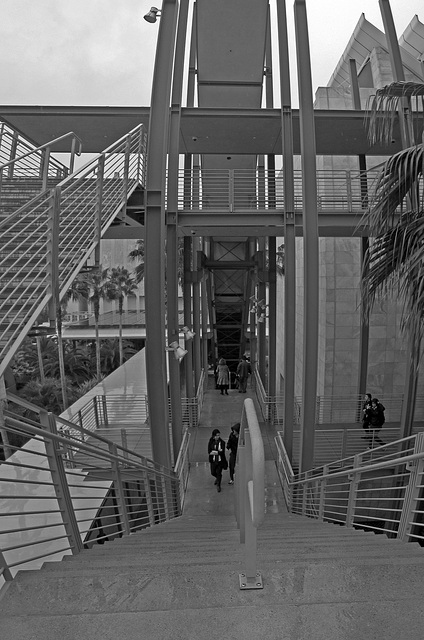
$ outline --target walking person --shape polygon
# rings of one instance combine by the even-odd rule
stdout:
[[[372,399],[371,408],[369,412],[369,449],[372,449],[375,441],[379,446],[385,446],[385,443],[380,438],[378,434],[383,425],[385,421],[385,414],[384,416],[385,407],[379,401],[377,398]]]
[[[227,442],[226,448],[230,451],[229,460],[229,469],[230,479],[228,483],[230,485],[234,483],[234,473],[236,462],[237,453],[239,437],[240,427],[240,423],[235,423],[231,428],[231,432]]]
[[[251,365],[247,360],[247,356],[243,355],[238,364],[237,369],[237,373],[239,385],[239,393],[246,393],[247,387],[248,377],[251,372]]]
[[[362,436],[361,438],[369,441],[369,425],[372,397],[370,393],[365,394],[364,402],[362,406],[362,417],[363,427],[366,435]]]
[[[229,383],[229,379],[230,373],[229,368],[224,358],[220,358],[217,369],[217,387],[220,388],[221,395],[228,394]]]
[[[218,492],[221,492],[222,471],[228,469],[228,464],[225,453],[225,441],[221,439],[219,429],[213,429],[211,438],[208,443],[208,450],[211,474],[211,475],[215,477],[215,484]]]

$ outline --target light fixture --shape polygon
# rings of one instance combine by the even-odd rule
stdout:
[[[155,7],[151,7],[150,11],[146,14],[144,16],[144,20],[145,20],[150,23],[154,23],[156,22],[158,17],[160,17],[161,13],[159,9]]]
[[[185,335],[185,339],[188,340],[193,339],[193,338],[195,335],[195,333],[188,328],[190,327],[184,326],[182,329],[182,330]]]
[[[175,359],[179,361],[180,362],[184,357],[187,353],[187,350],[183,349],[179,344],[177,341],[175,341],[170,343],[168,347],[166,347],[166,351],[173,351]]]

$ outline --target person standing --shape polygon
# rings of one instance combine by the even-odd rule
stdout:
[[[218,492],[221,492],[222,471],[228,468],[228,464],[225,453],[225,441],[221,439],[219,429],[213,429],[211,438],[208,443],[208,450],[211,474],[211,475],[215,477],[215,484]]]
[[[247,356],[243,355],[238,364],[237,369],[237,373],[239,384],[239,393],[246,393],[247,387],[248,377],[251,372],[251,368],[250,364],[247,360]]]
[[[234,473],[236,462],[237,453],[239,437],[240,427],[240,423],[235,423],[231,428],[231,432],[227,442],[226,448],[230,451],[229,462],[229,469],[230,479],[228,483],[230,485],[234,483]]]
[[[221,395],[228,395],[229,381],[229,374],[230,376],[229,368],[224,358],[220,358],[217,369],[217,386],[221,391]]]

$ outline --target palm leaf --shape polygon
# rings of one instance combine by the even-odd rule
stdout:
[[[424,84],[411,82],[395,82],[377,90],[375,95],[370,97],[367,107],[368,135],[371,143],[382,142],[389,144],[393,138],[394,128],[399,119],[399,110],[404,111],[405,103],[409,107],[408,110],[410,118],[417,123],[424,123]]]

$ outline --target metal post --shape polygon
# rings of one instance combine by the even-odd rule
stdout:
[[[363,396],[367,391],[366,387],[367,383],[369,345],[369,313],[365,318],[363,310],[361,310],[361,318],[359,348],[358,388],[358,395]],[[361,208],[365,211],[368,206],[368,193],[366,172],[367,170],[366,156],[362,154],[358,156],[360,175]],[[351,88],[352,90],[353,109],[357,110],[361,110],[361,103],[356,63],[356,59],[350,59],[349,62]],[[365,257],[369,244],[368,236],[361,238],[361,264],[365,266]]]
[[[193,238],[193,274],[194,278],[193,285],[193,330],[195,334],[193,341],[194,376],[195,388],[197,390],[201,375],[201,347],[200,340],[201,336],[200,325],[200,290],[201,284],[199,276],[199,263],[198,259],[199,255],[199,238]]]
[[[49,166],[51,149],[48,145],[43,152],[42,176],[42,192],[46,191],[48,182]]]
[[[276,270],[276,237],[269,237],[268,259],[269,263],[269,327],[268,366],[268,394],[270,398],[270,414],[267,418],[271,424],[274,424],[276,413],[276,353],[277,349],[276,334],[277,293]]]
[[[295,257],[295,250],[294,181],[293,156],[293,133],[288,42],[286,7],[285,0],[277,0],[280,81],[282,132],[284,208],[284,443],[289,460],[292,461],[293,451],[294,382],[295,360],[296,309],[295,280],[296,276]]]
[[[183,71],[188,10],[188,0],[181,0],[178,22],[173,81],[172,87],[168,169],[168,213],[167,236],[167,320],[168,342],[179,341],[178,275],[178,183],[179,161],[179,143],[181,112]],[[182,421],[180,363],[175,358],[172,352],[168,352],[169,387],[171,410],[172,438],[174,458],[173,462],[176,463],[182,440]]]
[[[184,285],[183,289],[184,307],[184,321],[185,325],[191,327],[192,325],[192,297],[191,274],[191,263],[192,241],[191,237],[185,236],[184,239]],[[193,345],[191,340],[186,344],[187,353],[184,359],[186,388],[186,396],[190,399],[195,396],[193,373]]]
[[[115,443],[109,443],[108,448],[110,453],[114,458],[111,462],[111,475],[113,483],[117,505],[120,510],[121,516],[121,524],[123,527],[123,533],[128,536],[131,532],[126,503],[123,483],[119,463],[117,459],[118,455],[117,446]]]
[[[165,172],[168,141],[170,93],[178,6],[177,0],[163,0],[155,61],[150,109],[146,190],[145,225],[145,311],[146,333],[146,375],[149,404],[153,459],[167,468],[171,468],[171,458],[168,423],[168,398],[165,353],[165,315],[164,292],[165,288],[164,265],[165,209]]]
[[[315,418],[315,407],[317,388],[319,310],[319,246],[317,204],[315,129],[314,123],[312,85],[306,7],[305,0],[296,0],[294,5],[299,93],[299,105],[303,186],[303,235],[304,257],[304,305],[302,395],[300,472],[313,468]]]
[[[407,468],[410,472],[409,482],[405,492],[398,529],[396,537],[408,543],[411,532],[414,525],[414,510],[417,510],[417,503],[422,493],[422,480],[424,472],[424,459],[422,458],[413,461],[407,464]],[[424,432],[419,432],[416,436],[416,440],[414,450],[414,454],[420,453],[424,452]]]
[[[347,509],[346,518],[346,526],[352,527],[354,523],[358,488],[361,478],[360,472],[356,472],[358,473],[349,474],[350,484],[349,489],[349,493]],[[356,468],[360,465],[360,456],[355,454],[353,462],[353,467]]]
[[[75,512],[73,505],[59,443],[49,438],[45,438],[45,446],[52,480],[56,497],[62,517],[62,523],[73,555],[77,554],[84,549]],[[53,434],[57,434],[56,422],[53,414],[42,411],[40,414],[40,423],[47,431]]]
[[[59,275],[58,264],[59,242],[60,203],[61,199],[61,187],[56,187],[52,192],[49,209],[49,235],[47,255],[47,270],[50,275],[50,281],[49,285],[51,297],[49,303],[49,319],[51,327],[56,325],[56,311],[59,304]]]

